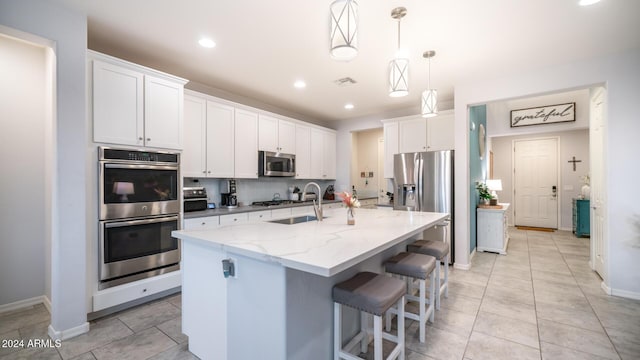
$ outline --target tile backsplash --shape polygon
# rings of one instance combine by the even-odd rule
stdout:
[[[279,194],[281,199],[288,199],[288,188],[291,186],[297,186],[302,191],[304,187],[310,180],[299,180],[292,178],[261,178],[257,179],[236,179],[238,201],[240,205],[250,205],[252,202],[270,200],[274,198],[275,194]],[[226,179],[198,178],[184,178],[183,187],[202,186],[206,189],[208,196],[208,202],[213,202],[219,206],[221,199],[220,192],[226,192]],[[331,180],[327,181],[317,180],[312,180],[320,185],[322,192],[319,196],[322,196],[329,185],[333,185],[335,181]],[[313,192],[318,191],[313,186]]]

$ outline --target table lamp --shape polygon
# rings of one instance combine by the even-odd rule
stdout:
[[[502,191],[502,184],[500,179],[490,179],[485,181],[488,189],[491,190],[492,199],[491,202],[492,205],[497,205],[498,201],[498,197],[496,193],[496,191]],[[495,204],[493,204],[493,203],[495,199]]]
[[[120,195],[120,200],[124,202],[124,201],[128,201],[128,195],[130,195],[134,194],[134,184],[131,182],[114,182],[113,189],[113,193]]]

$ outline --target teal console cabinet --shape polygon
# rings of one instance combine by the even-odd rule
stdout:
[[[590,200],[586,199],[573,199],[573,233],[578,237],[586,236],[590,236]]]

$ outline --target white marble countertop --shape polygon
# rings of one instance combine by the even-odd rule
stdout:
[[[390,211],[371,209],[356,209],[356,225],[346,225],[346,209],[325,210],[325,218],[322,222],[314,221],[290,225],[267,222],[256,222],[224,226],[211,230],[173,231],[172,235],[185,241],[191,241],[220,248],[220,250],[242,255],[263,261],[276,262],[287,267],[327,277],[332,276],[350,267],[415,235],[447,218],[449,214],[420,212]]]

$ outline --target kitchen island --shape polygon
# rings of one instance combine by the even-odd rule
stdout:
[[[189,338],[189,350],[202,359],[327,359],[332,357],[333,307],[331,291],[333,285],[350,277],[360,271],[382,272],[382,261],[405,249],[406,242],[421,237],[423,231],[447,219],[449,214],[356,209],[356,226],[346,225],[346,209],[334,209],[326,212],[323,222],[313,221],[291,225],[268,222],[258,222],[220,227],[214,230],[192,231],[174,231],[173,235],[182,239],[182,319],[183,331]],[[357,331],[356,311],[345,311],[345,316],[354,318],[353,322],[345,321],[345,335]],[[231,261],[234,266],[234,275],[227,278],[223,275],[223,260]]]

